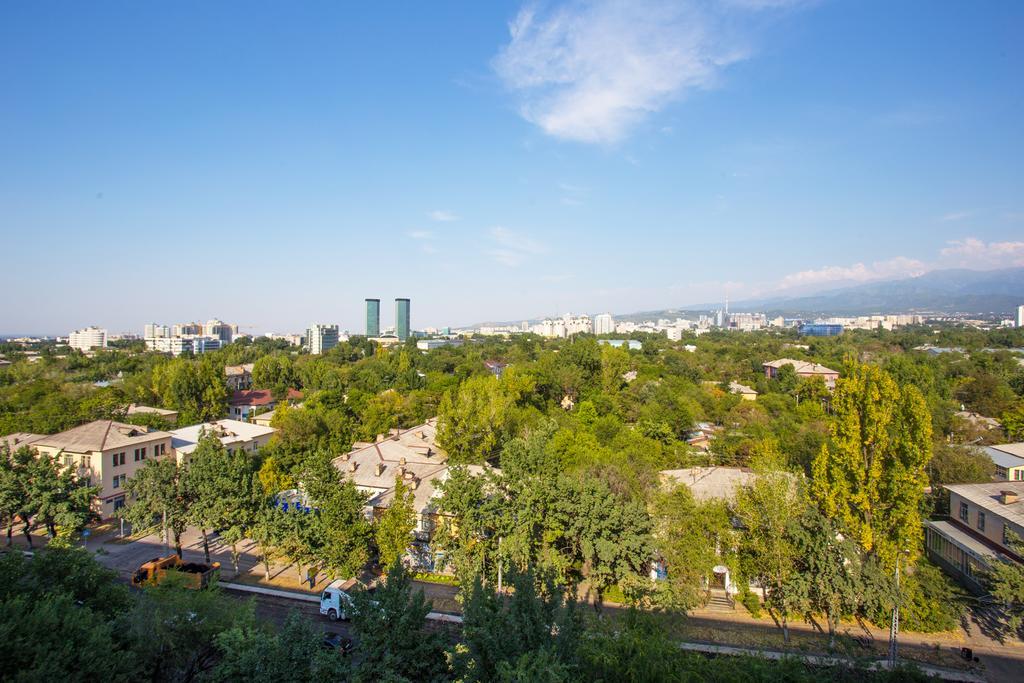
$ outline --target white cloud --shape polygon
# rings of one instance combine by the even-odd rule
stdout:
[[[450,222],[458,220],[460,217],[453,212],[446,210],[436,210],[429,212],[428,216],[433,220],[439,222]]]
[[[430,240],[434,238],[434,233],[430,231],[426,230],[413,230],[406,233],[407,236],[415,240],[423,241],[426,240]]]
[[[844,281],[865,282],[873,280],[918,276],[929,270],[926,264],[918,260],[900,256],[888,260],[876,262],[870,265],[859,263],[847,266],[828,266],[817,269],[812,269],[786,275],[780,282],[777,289],[784,289]]]
[[[545,245],[527,236],[509,230],[500,226],[495,226],[489,230],[489,236],[495,246],[485,250],[486,254],[499,263],[507,266],[514,267],[521,265],[528,257],[544,253],[548,250]]]
[[[948,246],[941,250],[941,256],[947,265],[953,265],[969,268],[992,268],[1024,266],[1024,242],[1016,241],[994,242],[986,242],[973,237],[968,237],[961,240],[954,240],[947,242]]]
[[[693,0],[598,0],[587,3],[573,3],[545,12],[532,7],[523,8],[509,26],[511,39],[494,60],[494,68],[507,86],[521,95],[520,114],[552,136],[576,141],[607,143],[618,141],[640,120],[691,90],[712,86],[723,68],[747,57],[747,51],[725,24],[724,8]]]
[[[962,220],[972,215],[972,212],[968,211],[961,211],[957,212],[952,212],[945,214],[938,219],[942,222],[954,222]]]

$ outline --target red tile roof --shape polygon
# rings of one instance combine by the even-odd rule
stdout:
[[[267,406],[274,402],[271,390],[267,389],[254,389],[252,390],[243,390],[235,391],[229,402],[231,406]],[[288,389],[288,399],[300,400],[303,396],[302,392],[293,389]]]

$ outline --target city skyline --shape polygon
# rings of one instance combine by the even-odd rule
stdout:
[[[384,8],[311,5],[286,10],[226,4],[202,9],[62,4],[57,12],[26,4],[0,9],[0,70],[8,101],[0,131],[0,218],[10,279],[33,283],[0,303],[0,333],[60,333],[94,324],[113,330],[133,330],[148,318],[170,321],[226,315],[251,332],[300,330],[323,319],[358,332],[367,281],[388,273],[388,288],[372,286],[386,302],[405,295],[418,301],[413,327],[459,325],[572,311],[638,311],[703,302],[797,293],[953,267],[984,269],[1024,265],[1024,185],[1019,162],[1024,148],[1020,125],[1023,6],[1010,2],[958,5],[729,0],[672,3],[634,2],[414,6],[398,15]],[[233,282],[239,271],[260,275],[256,282]]]

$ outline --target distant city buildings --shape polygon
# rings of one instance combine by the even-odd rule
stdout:
[[[306,339],[306,344],[310,353],[314,355],[319,355],[325,353],[339,344],[339,329],[337,325],[318,324],[314,324],[307,330]]]
[[[802,336],[823,337],[839,336],[843,331],[844,327],[840,324],[811,323],[802,325],[797,329]]]
[[[223,322],[218,319],[210,319],[205,324],[196,322],[180,323],[171,326],[155,323],[144,324],[144,339],[147,349],[176,356],[186,353],[197,355],[210,351],[217,350],[230,343],[238,336],[238,325]]]
[[[107,330],[92,326],[90,327],[74,331],[69,334],[68,341],[68,346],[73,349],[85,352],[89,351],[95,348],[107,348]]]

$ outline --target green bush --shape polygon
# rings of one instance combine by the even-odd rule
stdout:
[[[742,593],[740,597],[740,602],[754,618],[760,618],[762,613],[762,607],[759,597],[754,593],[748,590]]]

